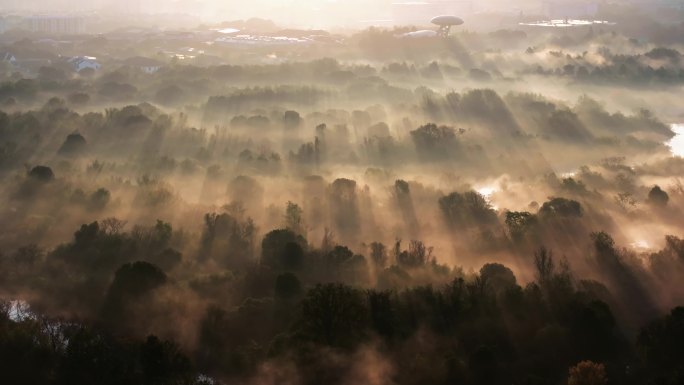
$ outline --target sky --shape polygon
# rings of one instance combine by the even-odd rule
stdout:
[[[234,0],[93,0],[85,2],[78,0],[0,0],[0,6],[5,10],[30,10],[36,12],[61,12],[95,10],[104,10],[130,13],[134,12],[151,13],[170,13],[191,14],[207,20],[232,20],[259,17],[287,23],[288,21],[315,24],[323,21],[327,24],[337,22],[341,24],[350,19],[357,20],[391,18],[398,8],[396,4],[406,2],[417,3],[421,1],[407,0]],[[512,1],[490,0],[457,0],[453,1],[442,1],[442,5],[434,5],[434,12],[446,11],[452,13],[497,6],[504,3],[509,9]],[[525,5],[531,3],[541,4],[541,0],[519,0],[515,4]]]
[[[360,26],[365,23],[369,25],[376,25],[388,20],[399,19],[399,24],[415,24],[441,14],[452,14],[463,16],[478,12],[495,11],[509,13],[541,14],[545,0],[386,0],[191,0],[90,0],[86,2],[79,0],[0,0],[0,12],[7,12],[12,10],[47,13],[96,12],[103,14],[154,14],[175,15],[194,18],[201,22],[214,22],[244,19],[255,17],[272,20],[283,26],[309,27]],[[574,4],[582,2],[577,0],[552,0]],[[433,5],[417,5],[422,2]],[[398,3],[413,3],[408,5]],[[595,3],[599,1],[585,1]]]

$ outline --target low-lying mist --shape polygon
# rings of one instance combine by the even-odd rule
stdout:
[[[682,381],[684,278],[684,161],[668,147],[683,116],[680,99],[684,76],[679,45],[636,40],[620,29],[541,33],[531,29],[455,33],[449,38],[404,38],[408,28],[361,30],[309,48],[222,47],[208,44],[205,55],[228,58],[231,64],[159,58],[158,69],[115,61],[117,55],[162,53],[169,41],[142,36],[136,42],[105,35],[76,42],[64,50],[85,48],[108,61],[102,68],[76,71],[57,60],[35,72],[3,71],[0,96],[0,364],[14,384],[321,384],[676,384]],[[17,52],[50,52],[43,41],[24,39],[5,44]]]

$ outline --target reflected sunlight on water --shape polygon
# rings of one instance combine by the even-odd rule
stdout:
[[[684,124],[673,124],[672,129],[676,135],[667,143],[670,148],[673,155],[677,156],[684,157]]]

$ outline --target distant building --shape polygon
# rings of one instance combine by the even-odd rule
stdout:
[[[552,19],[566,19],[593,18],[598,13],[599,5],[597,1],[575,0],[552,0],[544,2],[542,7],[544,15]]]
[[[11,52],[7,51],[0,51],[0,62],[7,63],[14,65],[16,62],[16,58]]]
[[[85,23],[85,18],[80,16],[53,16],[44,15],[40,16],[34,16],[24,19],[27,26],[30,31],[51,34],[82,34],[86,32]]]
[[[145,57],[137,56],[125,60],[124,63],[129,66],[138,68],[142,71],[149,74],[155,73],[161,69],[164,65],[164,63],[160,61],[150,58]]]
[[[96,71],[100,69],[101,65],[95,57],[85,56],[74,57],[69,59],[68,62],[73,66],[74,70],[78,72],[85,69],[89,68]]]

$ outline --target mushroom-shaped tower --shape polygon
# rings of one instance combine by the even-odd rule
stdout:
[[[461,25],[465,22],[462,19],[455,16],[449,15],[443,15],[435,17],[431,20],[431,23],[439,26],[438,35],[442,37],[447,37],[449,34],[451,26],[456,26]]]

